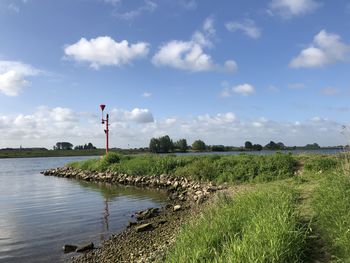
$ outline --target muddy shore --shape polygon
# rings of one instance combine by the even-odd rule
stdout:
[[[133,176],[108,172],[101,173],[78,170],[67,167],[48,170],[41,173],[47,176],[55,176],[95,182],[102,182],[114,184],[129,185],[148,188],[158,188],[165,189],[168,193],[168,201],[165,206],[159,209],[150,209],[136,213],[130,220],[128,227],[123,231],[117,235],[113,235],[98,248],[90,251],[80,256],[72,258],[71,261],[76,263],[85,262],[152,262],[156,261],[161,262],[164,260],[167,249],[171,246],[180,227],[193,218],[198,215],[204,204],[217,192],[225,188],[225,186],[217,186],[212,183],[201,183],[182,177],[177,177],[164,174],[151,176]]]

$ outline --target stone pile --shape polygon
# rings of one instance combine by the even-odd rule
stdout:
[[[98,172],[86,171],[69,167],[63,167],[44,171],[41,173],[46,176],[54,176],[77,179],[94,182],[102,182],[114,184],[128,185],[132,185],[140,187],[144,187],[166,189],[170,193],[169,198],[173,200],[186,201],[191,201],[199,204],[205,201],[209,197],[211,193],[224,188],[222,185],[217,186],[211,182],[207,183],[199,182],[183,177],[174,176],[165,174],[148,176],[136,176],[125,174],[121,174],[109,171],[105,172]]]

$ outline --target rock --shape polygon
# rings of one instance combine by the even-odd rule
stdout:
[[[142,211],[136,213],[136,219],[139,221],[147,219],[154,217],[159,214],[159,209],[157,208],[149,208],[149,209]]]
[[[83,252],[88,250],[92,250],[94,248],[94,244],[92,242],[88,242],[90,243],[87,243],[77,247],[76,252]]]
[[[63,249],[64,253],[68,253],[76,251],[77,247],[76,245],[65,244],[62,249]]]
[[[217,191],[217,188],[214,186],[209,186],[207,190],[209,192],[213,192]]]
[[[199,195],[197,200],[197,204],[202,204],[205,200],[205,196],[201,195]]]
[[[181,210],[181,205],[175,205],[173,209],[173,211],[177,211]]]
[[[154,228],[152,224],[150,223],[147,223],[140,225],[136,227],[135,226],[136,232],[140,232],[152,230]]]
[[[137,225],[137,222],[129,221],[127,227],[128,228],[133,227],[131,226]]]
[[[165,219],[163,219],[159,221],[158,224],[161,225],[167,223],[167,220]]]
[[[199,196],[200,195],[202,194],[202,191],[196,191],[195,194]]]

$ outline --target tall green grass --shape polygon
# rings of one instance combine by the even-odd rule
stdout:
[[[289,154],[278,154],[262,156],[249,155],[229,156],[218,155],[198,156],[179,156],[169,155],[165,156],[153,155],[145,155],[129,156],[110,153],[108,157],[80,162],[70,163],[69,166],[85,170],[98,171],[110,171],[132,175],[139,175],[143,176],[152,175],[168,174],[190,178],[203,181],[232,182],[236,183],[243,182],[264,182],[287,178],[293,176],[297,166],[297,162],[293,156]],[[108,158],[114,161],[108,161],[107,158]]]
[[[238,195],[234,199],[226,198],[221,198],[219,204],[205,211],[203,215],[191,224],[184,227],[177,237],[174,246],[167,256],[166,262],[235,262],[239,263],[254,262],[301,262],[306,242],[306,229],[300,225],[298,216],[296,212],[297,194],[288,188],[269,187]]]
[[[333,157],[327,156],[323,156],[315,155],[305,161],[305,163],[304,167],[305,171],[314,172],[328,172],[336,169],[340,167],[341,163],[341,157],[340,159],[337,155],[331,156]]]
[[[343,262],[350,262],[350,179],[349,175],[339,171],[338,173],[332,173],[327,175],[326,179],[321,182],[320,185],[314,194],[312,205],[315,213],[316,223],[332,254],[337,259],[334,261]]]

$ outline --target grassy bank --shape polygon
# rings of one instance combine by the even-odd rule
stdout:
[[[167,174],[185,177],[203,181],[226,182],[232,184],[250,183],[249,189],[253,189],[237,195],[233,198],[221,197],[218,203],[208,208],[190,224],[184,227],[177,237],[166,258],[166,262],[328,262],[332,259],[336,262],[350,262],[350,155],[300,155],[280,154],[260,156],[252,155],[227,156],[221,155],[193,156],[176,156],[142,155],[132,156],[111,154],[107,157],[72,163],[68,166],[93,171],[110,171],[140,176]]]
[[[70,163],[69,166],[85,170],[96,171],[104,171],[108,170],[113,172],[145,176],[150,175],[171,174],[169,175],[182,176],[198,180],[207,180],[219,182],[239,183],[242,182],[265,182],[292,177],[297,167],[297,162],[293,156],[289,154],[278,154],[261,156],[251,155],[226,156],[220,155],[196,156],[172,156],[146,155],[130,156],[112,154],[101,159],[96,159],[79,162]]]
[[[301,226],[296,208],[298,194],[289,188],[273,187],[265,187],[248,193],[240,194],[233,199],[227,198],[221,198],[219,204],[207,210],[198,220],[183,228],[176,240],[175,246],[171,250],[167,258],[166,262],[289,262],[302,262],[306,236],[306,228]]]

